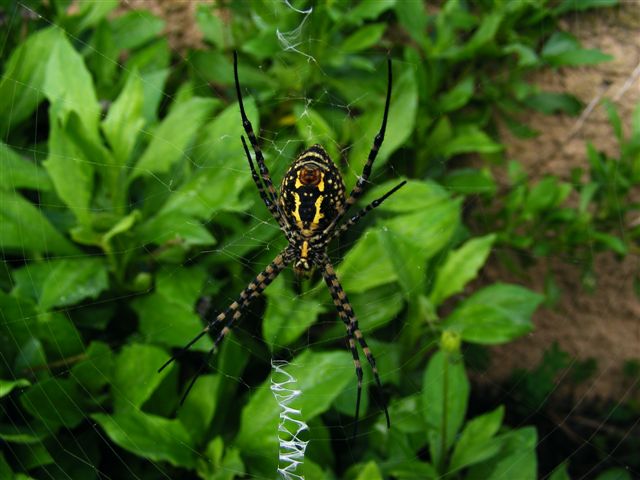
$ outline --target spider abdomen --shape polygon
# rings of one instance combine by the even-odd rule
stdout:
[[[300,154],[292,164],[284,176],[281,187],[279,201],[284,214],[295,227],[306,237],[310,237],[329,226],[340,210],[344,206],[345,198],[345,187],[339,171],[324,149],[319,145],[314,145]]]

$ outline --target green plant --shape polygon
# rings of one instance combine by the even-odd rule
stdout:
[[[202,6],[196,17],[211,49],[191,51],[184,62],[173,59],[162,31],[165,23],[147,12],[130,12],[109,20],[115,2],[86,2],[76,11],[69,2],[56,1],[32,7],[45,18],[28,20],[23,31],[11,23],[0,82],[0,188],[4,268],[0,277],[0,402],[0,475],[68,476],[75,478],[141,476],[224,478],[275,475],[278,408],[268,388],[268,358],[281,356],[293,361],[288,371],[300,381],[302,414],[312,429],[305,467],[308,479],[346,474],[350,478],[427,478],[442,475],[464,478],[493,478],[517,469],[526,478],[536,478],[535,429],[509,429],[500,407],[466,421],[469,384],[464,364],[465,343],[492,345],[510,341],[532,330],[531,315],[543,297],[516,285],[497,284],[470,290],[497,237],[491,234],[475,238],[461,222],[463,195],[494,184],[486,171],[437,172],[432,159],[471,153],[492,154],[500,149],[487,118],[495,99],[472,88],[477,77],[486,88],[494,72],[485,72],[485,55],[493,56],[535,11],[544,19],[556,19],[568,1],[552,8],[525,1],[527,9],[449,1],[423,25],[420,2],[339,2],[317,7],[307,24],[302,46],[294,34],[305,15],[279,2],[232,3],[229,23]],[[178,365],[157,374],[172,348],[182,347],[202,326],[194,307],[203,295],[215,306],[225,305],[284,243],[253,187],[239,137],[242,131],[233,89],[230,50],[237,48],[243,57],[241,73],[248,86],[246,108],[256,130],[262,120],[261,140],[275,179],[279,178],[301,146],[321,142],[341,165],[348,183],[354,183],[381,117],[385,84],[378,73],[387,53],[378,46],[393,47],[399,61],[387,135],[365,203],[395,186],[399,171],[414,178],[330,254],[343,257],[337,269],[364,330],[371,334],[390,402],[392,430],[363,396],[364,435],[349,441],[350,449],[333,447],[353,413],[353,365],[342,347],[343,327],[336,319],[325,291],[311,279],[296,290],[291,273],[286,271],[267,291],[262,324],[247,318],[179,409],[178,404],[185,382],[201,365],[202,355],[186,355]],[[551,43],[553,55],[582,51],[576,42],[531,25],[532,50]],[[426,90],[422,62],[445,54],[434,63],[438,76]],[[463,175],[485,186],[461,192]],[[437,174],[447,188],[424,178],[426,172]],[[208,351],[212,342],[204,337],[195,350]],[[593,52],[580,54],[591,61],[603,59]],[[431,109],[438,112],[440,121],[423,114]],[[289,32],[279,44],[277,32]]]

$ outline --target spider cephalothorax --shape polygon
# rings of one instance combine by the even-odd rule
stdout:
[[[381,128],[376,137],[361,175],[347,198],[342,177],[338,169],[321,145],[313,145],[303,152],[294,160],[282,180],[279,195],[276,191],[253,128],[245,113],[237,69],[237,54],[234,53],[234,75],[242,123],[254,151],[259,173],[256,169],[244,137],[241,138],[254,182],[265,205],[287,238],[289,245],[242,291],[237,299],[224,311],[208,321],[207,326],[180,351],[185,351],[209,331],[217,332],[210,356],[253,300],[258,297],[287,265],[292,264],[295,272],[307,276],[316,268],[320,271],[329,290],[339,316],[346,326],[348,343],[352,354],[358,382],[357,389],[354,435],[356,431],[361,397],[363,372],[357,347],[359,345],[372,369],[376,383],[381,389],[381,383],[374,358],[358,325],[358,320],[337,276],[326,252],[329,242],[356,223],[371,210],[379,205],[407,182],[401,183],[340,224],[349,208],[360,198],[371,173],[372,166],[384,139],[389,107],[392,81],[391,60],[388,61],[388,86]],[[206,362],[193,379],[183,395],[183,402]],[[384,410],[388,428],[391,422],[385,405]],[[159,370],[163,369],[175,359],[175,354]]]

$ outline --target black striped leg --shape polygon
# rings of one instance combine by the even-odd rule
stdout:
[[[237,53],[234,50],[234,74],[236,90],[240,109],[243,127],[248,137],[254,151],[262,179],[267,190],[267,194],[272,202],[277,203],[277,194],[273,184],[261,150],[251,124],[245,112],[238,75],[237,62],[238,64]]]
[[[362,386],[362,368],[356,346],[355,340],[358,341],[372,369],[375,380],[382,394],[382,385],[379,376],[374,357],[369,348],[358,325],[357,318],[330,262],[326,258],[323,263],[323,277],[328,287],[339,315],[346,326],[349,345],[353,357],[358,383],[357,387],[356,410],[355,415],[354,436],[356,436],[358,423]],[[390,419],[387,407],[384,403],[383,408],[388,428],[390,428]]]
[[[219,345],[230,331],[234,324],[241,316],[243,312],[250,304],[254,299],[261,295],[264,290],[290,262],[292,258],[289,252],[285,251],[277,256],[262,272],[258,274],[240,294],[238,298],[223,312],[219,314],[216,318],[208,322],[207,326],[193,339],[181,349],[159,368],[158,372],[160,372],[168,366],[186,351],[201,338],[209,332],[219,327],[221,327],[215,340],[214,345],[207,355],[207,360],[203,363],[190,383],[181,400],[182,404],[195,383]]]
[[[346,222],[332,232],[327,238],[325,242],[325,245],[346,231],[355,224],[363,217],[372,210],[377,207],[389,197],[408,182],[403,181],[381,197],[373,201],[354,215]]]
[[[362,195],[364,191],[364,187],[370,176],[373,164],[381,147],[384,140],[388,116],[392,86],[392,66],[391,59],[388,57],[388,85],[382,124],[378,133],[375,138],[362,174],[358,179],[343,207],[331,224],[325,230],[325,232],[332,230],[338,223],[350,208]]]
[[[265,190],[264,185],[256,170],[250,153],[247,146],[244,136],[241,136],[241,138],[251,171],[252,177],[258,189],[260,195],[271,215],[276,219],[282,230],[286,232],[290,226],[285,216],[282,215],[277,203],[277,199],[274,200]]]

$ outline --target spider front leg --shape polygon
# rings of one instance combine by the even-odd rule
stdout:
[[[214,352],[222,341],[230,331],[234,324],[241,316],[243,312],[250,304],[254,299],[261,295],[266,288],[282,271],[292,260],[291,254],[286,250],[281,253],[260,273],[249,284],[240,294],[236,300],[223,312],[213,319],[207,325],[200,333],[159,368],[159,373],[185,352],[202,337],[215,328],[221,327],[215,340],[214,345],[207,355],[207,359],[198,370],[185,392],[181,400],[182,404]]]
[[[345,292],[340,283],[333,267],[327,258],[323,260],[323,277],[329,289],[339,315],[347,329],[347,336],[352,354],[358,380],[354,432],[354,438],[357,433],[357,429],[361,397],[363,372],[354,338],[358,341],[372,369],[375,380],[379,389],[382,393],[382,386],[374,357],[370,350],[358,325],[357,319]],[[383,408],[386,419],[387,427],[390,428],[390,418],[386,404],[383,404]]]

